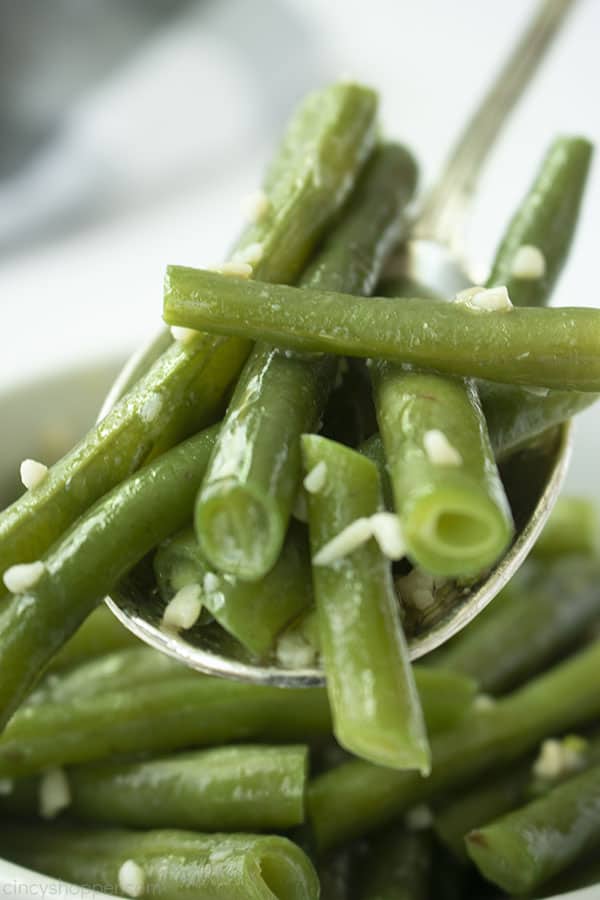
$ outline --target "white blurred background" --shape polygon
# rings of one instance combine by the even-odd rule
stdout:
[[[0,0],[0,335],[0,385],[4,387],[71,364],[129,352],[160,326],[162,273],[168,262],[208,266],[222,259],[241,224],[239,200],[258,183],[262,167],[294,103],[309,89],[348,73],[375,86],[382,94],[382,117],[387,133],[408,143],[422,162],[422,186],[432,181],[450,145],[536,4],[531,0],[205,0]],[[493,155],[470,223],[469,242],[475,258],[486,264],[512,209],[527,186],[548,142],[559,132],[580,132],[599,142],[600,0],[579,0]],[[597,268],[600,227],[600,169],[595,166],[575,249],[560,285],[557,303],[600,305]]]

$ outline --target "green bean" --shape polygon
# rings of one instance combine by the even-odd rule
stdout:
[[[482,312],[469,309],[465,304],[429,301],[424,299],[363,298],[350,295],[278,285],[262,286],[251,282],[225,278],[214,273],[183,267],[169,266],[165,288],[164,317],[168,323],[206,329],[217,333],[261,337],[278,345],[305,352],[326,352],[341,355],[383,359],[449,374],[472,376],[493,381],[583,391],[600,390],[600,310],[564,307],[559,309],[514,308],[509,311]]]
[[[313,557],[313,580],[323,660],[336,737],[340,744],[351,752],[377,763],[395,768],[418,768],[425,772],[429,769],[429,750],[420,706],[403,633],[389,563],[372,539],[346,556],[321,564],[315,564],[319,551],[356,520],[367,519],[381,510],[381,491],[376,467],[362,455],[330,440],[314,435],[306,435],[301,439],[304,464],[307,473],[321,465],[326,475],[321,489],[308,495],[310,540]]]
[[[224,747],[147,761],[74,768],[66,771],[70,796],[68,815],[84,822],[145,828],[187,828],[202,831],[258,831],[290,828],[304,822],[304,794],[307,766],[307,748],[300,746],[245,746]],[[16,782],[12,793],[0,799],[0,811],[14,815],[33,817],[38,813],[40,783],[37,778]]]
[[[495,463],[475,385],[463,380],[415,372],[406,372],[399,366],[377,361],[371,368],[376,409],[394,497],[394,508],[401,522],[409,559],[424,570],[440,576],[466,576],[478,574],[493,564],[506,549],[512,536],[512,516]]]
[[[14,595],[0,610],[0,725],[4,725],[32,688],[47,663],[116,583],[155,546],[188,521],[193,505],[192,489],[200,483],[217,430],[216,425],[173,449],[128,479],[99,501],[71,527],[45,558],[42,572],[37,582],[24,593]]]
[[[262,577],[272,568],[280,552],[301,477],[300,434],[317,428],[338,369],[335,358],[289,354],[259,341],[243,371],[227,411],[198,500],[196,511],[196,532],[206,558],[219,570],[251,581]],[[401,215],[416,186],[416,165],[406,150],[398,145],[384,145],[375,151],[337,227],[330,234],[317,257],[300,278],[300,286],[367,294],[372,292],[390,250],[398,241],[401,231]]]
[[[163,598],[168,601],[179,587],[186,583],[198,584],[205,607],[223,627],[253,653],[261,657],[273,650],[277,637],[284,627],[312,604],[312,591],[310,581],[310,563],[307,537],[304,528],[297,523],[292,523],[281,553],[273,568],[257,582],[249,583],[235,576],[215,573],[204,557],[191,528],[168,540],[157,552],[154,564],[159,584],[163,585]]]
[[[321,889],[321,900],[351,900],[353,850],[356,849],[348,846],[329,854],[324,858],[319,860],[317,868]]]
[[[577,554],[592,555],[598,552],[598,517],[595,505],[584,497],[560,496],[545,526],[532,551],[533,556],[539,559],[550,560],[559,556]]]
[[[382,834],[371,838],[368,856],[362,868],[363,877],[360,879],[357,900],[428,900],[430,887],[432,860],[432,851],[430,837],[425,831],[406,831],[402,826],[395,826]]]
[[[165,350],[150,370],[98,425],[52,469],[38,487],[26,493],[0,515],[0,575],[12,565],[38,559],[82,513],[143,463],[218,418],[226,392],[238,374],[251,348],[249,341],[201,334],[168,347],[168,336],[164,341]],[[252,275],[260,281],[287,281],[295,279],[327,225],[346,199],[360,166],[373,146],[377,99],[371,90],[350,84],[336,84],[308,97],[293,118],[265,182],[269,210],[259,223],[247,227],[236,246],[239,253],[258,243],[263,254]],[[0,581],[0,595],[5,589]]]
[[[431,658],[430,664],[460,672],[477,680],[483,692],[502,693],[518,685],[547,666],[583,639],[600,615],[600,562],[594,558],[566,557],[546,562],[543,567],[527,564],[497,598],[469,625]]]
[[[18,825],[11,823],[0,828],[0,839],[4,855],[13,861],[63,880],[112,894],[134,896],[146,900],[182,900],[191,897],[205,897],[214,900],[318,900],[319,888],[316,874],[308,858],[301,849],[284,837],[237,834],[208,834],[172,830],[143,832],[121,829],[82,829]]]
[[[59,672],[103,655],[123,649],[142,646],[140,640],[121,624],[114,615],[105,605],[101,605],[91,613],[58,653],[54,656],[49,665],[48,671]]]
[[[514,217],[498,249],[488,281],[488,285],[506,285],[514,305],[521,306],[538,306],[544,304],[559,276],[568,254],[575,231],[590,165],[593,149],[589,141],[579,137],[564,137],[556,140],[551,146],[531,188]],[[537,278],[534,273],[520,277],[514,271],[516,255],[522,246],[532,246],[541,252],[544,265]]]
[[[331,735],[331,719],[325,689],[313,688],[291,692],[278,688],[257,686],[203,676],[187,670],[180,677],[158,678],[151,683],[89,695],[85,698],[22,708],[13,718],[0,738],[0,779],[35,774],[54,766],[66,766],[105,760],[120,754],[162,754],[191,747],[221,745],[230,741],[296,742]],[[472,698],[472,683],[463,676],[438,671],[430,672],[419,666],[415,674],[426,719],[439,727],[464,716]],[[455,691],[461,700],[454,700],[446,710],[446,700]]]
[[[484,876],[511,894],[524,894],[536,890],[550,878],[561,872],[585,853],[600,846],[600,765],[556,787],[545,796],[469,833],[466,838],[467,852]]]
[[[537,389],[479,381],[477,387],[495,456],[500,462],[514,451],[523,447],[555,426],[564,422],[597,401],[599,395],[592,392]]]
[[[545,795],[559,784],[568,780],[578,773],[600,763],[600,740],[596,733],[587,739],[569,734],[559,741],[553,740],[558,746],[558,753],[563,753],[565,761],[563,768],[543,776],[539,774],[534,760],[529,758],[478,783],[469,789],[463,789],[438,809],[435,815],[435,828],[437,835],[463,863],[468,860],[464,839],[469,832],[479,828],[539,796]],[[576,748],[575,752],[571,749],[574,744]]]
[[[322,850],[364,833],[397,817],[415,805],[472,782],[486,772],[523,756],[534,748],[543,737],[559,733],[593,719],[600,714],[600,695],[596,689],[597,674],[600,663],[600,641],[486,709],[474,709],[463,716],[454,726],[432,737],[432,774],[426,779],[413,772],[398,772],[357,761],[347,763],[314,779],[309,789],[308,810],[318,844]]]
[[[179,678],[186,673],[186,668],[180,663],[160,652],[144,645],[140,645],[109,653],[81,664],[65,672],[47,675],[27,700],[27,705],[46,703],[58,703],[95,696],[104,693],[159,681],[169,678]]]

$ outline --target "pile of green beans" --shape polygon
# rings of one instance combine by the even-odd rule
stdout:
[[[486,283],[466,297],[448,298],[407,278],[385,275],[393,255],[410,235],[408,209],[417,189],[418,169],[409,149],[379,137],[376,94],[364,86],[341,82],[310,95],[294,115],[256,196],[250,221],[218,271],[169,266],[166,279],[164,352],[84,440],[0,516],[0,854],[33,870],[123,896],[172,900],[379,900],[481,897],[491,884],[514,897],[550,889],[561,880],[598,877],[588,862],[600,848],[600,695],[596,689],[600,660],[600,567],[596,510],[581,497],[560,502],[527,563],[491,606],[458,636],[414,667],[409,657],[415,610],[449,582],[461,590],[495,566],[514,538],[513,512],[503,484],[504,464],[535,454],[557,427],[600,395],[600,309],[546,308],[573,241],[593,150],[583,137],[555,140],[500,243]],[[237,643],[245,660],[295,669],[323,668],[327,685],[295,691],[206,677],[143,645],[98,606],[105,594],[126,595],[133,577],[150,586],[152,614],[162,611],[162,627],[190,641],[206,625]]]

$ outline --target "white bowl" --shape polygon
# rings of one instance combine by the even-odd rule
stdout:
[[[21,460],[29,456],[50,463],[68,449],[92,424],[110,385],[121,367],[123,361],[109,358],[30,381],[0,394],[0,423],[2,438],[2,449],[0,459],[0,509],[19,492],[18,471]],[[39,900],[48,897],[76,897],[82,900],[108,900],[107,895],[68,884],[23,868],[0,859],[0,895],[7,900]],[[600,504],[600,483],[596,475],[596,462],[600,454],[600,418],[593,408],[579,417],[572,465],[567,481],[567,490],[593,496]],[[562,900],[599,900],[600,885],[593,885],[587,888],[559,896]]]

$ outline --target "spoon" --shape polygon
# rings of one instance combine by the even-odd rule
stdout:
[[[390,266],[388,274],[406,274],[448,297],[475,281],[464,257],[463,238],[468,209],[489,151],[552,41],[574,0],[544,0],[459,139],[438,181],[424,201],[407,245]],[[541,531],[555,503],[567,471],[572,442],[569,422],[555,430],[542,444],[512,456],[501,471],[515,520],[516,538],[504,557],[476,583],[465,587],[451,581],[435,591],[435,603],[409,634],[410,657],[414,660],[435,649],[467,625],[493,599],[521,565]],[[105,602],[123,625],[148,644],[201,672],[257,683],[290,687],[303,687],[324,684],[325,676],[320,668],[286,669],[274,659],[267,664],[258,664],[242,646],[216,625],[196,627],[180,634],[160,629],[163,606],[157,593],[151,566],[140,564]],[[165,350],[171,339],[168,331],[164,332],[130,358],[113,385],[99,414],[102,418]]]

